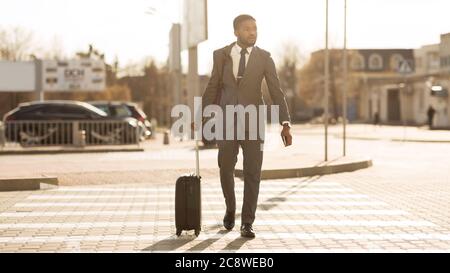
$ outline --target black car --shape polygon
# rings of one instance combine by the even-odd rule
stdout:
[[[74,136],[78,131],[85,131],[85,140],[87,144],[122,144],[135,143],[137,139],[138,125],[136,120],[132,118],[116,118],[108,116],[105,112],[87,103],[75,101],[46,101],[42,102],[32,102],[22,103],[16,108],[4,115],[5,132],[6,140],[13,142],[18,142],[25,146],[30,145],[50,145],[73,144]],[[78,129],[74,131],[74,126],[78,125]]]
[[[148,138],[152,136],[153,131],[152,126],[148,119],[146,114],[139,107],[136,103],[120,101],[94,101],[92,102],[88,102],[92,105],[102,110],[110,116],[115,118],[128,117],[134,118],[137,120],[140,127],[140,135],[142,139]]]

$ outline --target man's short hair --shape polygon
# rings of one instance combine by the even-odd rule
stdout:
[[[237,30],[240,24],[245,21],[247,20],[251,20],[256,21],[254,17],[251,16],[246,14],[243,14],[238,16],[234,19],[233,24],[234,30]]]

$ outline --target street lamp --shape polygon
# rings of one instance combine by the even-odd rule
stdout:
[[[344,74],[343,79],[344,77],[343,92],[342,110],[343,124],[343,156],[346,156],[346,133],[347,111],[347,98],[348,80],[348,76],[347,57],[348,59],[347,52],[347,0],[344,0],[344,35],[343,64]]]
[[[328,39],[328,0],[326,0],[326,10],[325,43],[325,56],[324,60],[325,64],[325,68],[324,75],[325,73],[324,84],[324,99],[325,101],[324,112],[325,124],[324,122],[325,130],[325,161],[328,161],[328,108],[328,104],[329,82],[329,60]]]

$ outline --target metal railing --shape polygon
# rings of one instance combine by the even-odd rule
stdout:
[[[23,147],[50,146],[75,146],[80,147],[92,145],[112,145],[139,144],[141,137],[141,129],[137,122],[108,120],[92,121],[81,120],[75,121],[28,120],[24,121],[8,121],[0,125],[0,147],[7,145],[19,145]]]

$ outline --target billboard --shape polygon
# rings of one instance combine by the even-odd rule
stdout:
[[[208,36],[207,23],[207,0],[184,0],[183,13],[182,36],[182,50],[197,46],[200,43],[207,40]]]
[[[22,62],[0,61],[0,92],[29,92],[36,91],[36,66],[33,61],[27,62]]]
[[[53,91],[102,91],[105,89],[106,75],[105,65],[103,61],[100,60],[84,59],[78,60],[68,60],[64,61],[50,60],[42,60],[42,88],[44,92]]]

